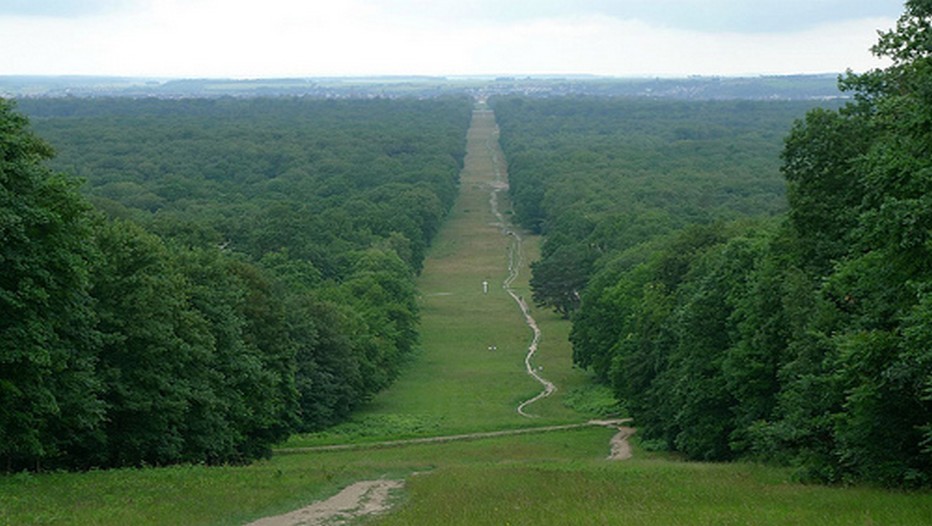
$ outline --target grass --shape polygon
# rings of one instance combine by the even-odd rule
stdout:
[[[661,524],[911,525],[932,524],[932,492],[906,493],[870,488],[834,488],[796,484],[787,470],[744,463],[722,464],[689,463],[634,447],[634,460],[606,462],[612,429],[590,428],[450,443],[276,455],[270,460],[239,467],[183,466],[76,473],[24,474],[0,477],[0,525],[234,525],[289,511],[334,494],[355,481],[385,477],[406,479],[406,489],[394,511],[371,522],[384,525]],[[507,241],[491,223],[484,180],[490,168],[473,143],[469,168],[463,175],[460,201],[434,246],[422,277],[423,349],[395,385],[348,422],[324,433],[294,437],[286,446],[369,441],[575,422],[616,410],[604,390],[591,385],[584,373],[571,367],[567,322],[547,312],[534,312],[544,336],[537,361],[560,391],[530,408],[541,417],[529,420],[516,414],[515,406],[541,390],[523,371],[523,357],[531,336],[516,307],[498,286],[505,277]],[[528,297],[526,267],[516,286]],[[525,247],[532,261],[538,247],[530,238]],[[471,131],[482,141],[490,122]],[[483,295],[481,282],[487,278],[493,286]]]
[[[932,519],[932,496],[897,494],[878,490],[811,487],[789,483],[785,471],[745,464],[704,464],[673,462],[662,459],[640,458],[623,463],[609,463],[593,459],[566,459],[463,465],[440,468],[426,475],[410,478],[407,487],[410,498],[394,512],[374,523],[386,525],[425,524],[463,525],[615,524],[654,525],[703,524],[796,524],[815,525],[896,524],[929,524]]]
[[[682,524],[919,525],[932,523],[932,494],[894,492],[869,488],[833,488],[792,483],[788,471],[745,463],[725,464],[686,463],[636,449],[633,461],[605,462],[610,430],[599,428],[584,429],[474,441],[368,450],[276,455],[273,459],[242,467],[187,466],[73,474],[19,475],[0,479],[0,524],[140,524],[232,525],[288,511],[330,495],[354,481],[383,477],[407,479],[404,497],[395,511],[372,522],[389,525],[614,524]]]

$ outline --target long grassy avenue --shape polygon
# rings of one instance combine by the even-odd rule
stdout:
[[[489,204],[497,172],[504,178],[505,164],[498,146],[494,116],[489,110],[476,111],[468,139],[465,167],[461,175],[458,201],[430,251],[420,281],[422,350],[395,384],[345,424],[325,433],[293,437],[288,447],[360,440],[381,440],[398,437],[442,435],[542,425],[583,422],[587,418],[564,405],[565,397],[588,381],[584,373],[572,367],[568,333],[570,324],[549,311],[532,310],[543,332],[541,350],[532,361],[559,388],[555,395],[529,406],[528,411],[538,418],[519,416],[516,406],[540,392],[542,386],[525,372],[524,360],[532,335],[517,305],[501,286],[508,275],[510,236],[505,235]],[[520,296],[530,299],[528,264],[537,258],[539,243],[536,237],[524,236],[522,263],[512,287]],[[506,194],[500,191],[498,208],[507,220],[510,214]]]

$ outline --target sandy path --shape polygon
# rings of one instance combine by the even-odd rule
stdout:
[[[512,228],[498,207],[498,196],[500,192],[508,189],[508,185],[504,178],[501,160],[493,143],[498,137],[497,129],[488,140],[486,146],[494,168],[494,180],[490,185],[491,189],[489,202],[493,214],[496,218],[504,234],[510,236],[512,241],[509,250],[509,257],[508,276],[503,282],[502,286],[509,296],[516,302],[525,318],[525,322],[532,331],[533,336],[524,360],[526,372],[543,386],[543,390],[535,396],[520,403],[516,409],[519,414],[526,417],[537,417],[525,411],[526,407],[553,394],[558,389],[552,382],[543,377],[533,365],[531,360],[538,350],[541,337],[541,332],[535,320],[531,315],[529,307],[525,300],[515,292],[511,286],[519,275],[519,271],[523,262],[522,239],[520,234]],[[492,111],[488,110],[476,110],[481,111]]]
[[[632,457],[631,447],[628,440],[636,432],[636,428],[628,427],[624,425],[631,422],[632,418],[626,418],[622,419],[600,420],[591,420],[586,424],[617,428],[618,431],[612,438],[610,442],[611,448],[607,460],[626,460]]]
[[[528,434],[577,429],[590,426],[611,427],[617,428],[620,432],[612,438],[613,449],[615,443],[627,442],[627,438],[634,434],[634,429],[622,425],[631,422],[630,418],[624,419],[600,420],[591,420],[584,423],[542,426],[485,432],[406,439],[366,443],[356,443],[275,449],[275,453],[279,454],[316,452],[382,448],[434,443],[483,439],[524,434]],[[630,446],[624,446],[629,448],[628,456],[630,457]]]
[[[317,502],[306,507],[286,514],[264,518],[248,524],[247,526],[304,526],[341,524],[360,517],[388,511],[390,491],[403,488],[404,480],[374,480],[355,483],[329,499]],[[628,439],[636,430],[622,425],[631,421],[631,419],[611,420],[593,420],[583,423],[517,429],[380,442],[364,444],[343,444],[312,447],[277,449],[275,453],[299,453],[404,446],[408,445],[468,440],[574,429],[593,426],[616,427],[619,431],[611,440],[611,451],[607,460],[626,460],[632,457]]]
[[[307,526],[324,524],[331,525],[342,524],[366,515],[373,515],[387,510],[390,491],[402,488],[404,483],[399,480],[374,480],[358,482],[347,487],[329,499],[317,502],[304,508],[286,514],[264,518],[248,524],[247,526]]]
[[[618,426],[618,432],[611,440],[611,451],[607,459],[610,460],[626,460],[632,458],[632,453],[629,441],[628,440],[637,430],[633,428],[624,426]]]

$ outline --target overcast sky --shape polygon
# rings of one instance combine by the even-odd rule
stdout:
[[[848,68],[861,71],[882,65],[868,52],[880,29],[890,29],[904,9],[900,0],[282,0],[0,0],[0,74],[79,74],[166,77],[228,77],[243,78],[384,75],[543,74],[589,74],[625,76],[742,75],[840,72]]]

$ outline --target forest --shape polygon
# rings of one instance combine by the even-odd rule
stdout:
[[[472,105],[469,99],[339,101],[292,99],[137,100],[72,98],[0,101],[0,343],[0,469],[7,471],[249,461],[266,455],[291,432],[319,429],[340,420],[391,382],[416,345],[418,312],[414,283],[427,247],[455,197]]]
[[[645,446],[676,451],[693,460],[753,459],[794,466],[802,479],[836,483],[868,482],[897,488],[932,485],[932,155],[932,62],[927,37],[932,4],[912,0],[895,29],[882,34],[872,52],[889,60],[889,67],[841,77],[840,88],[853,97],[845,106],[811,107],[771,103],[700,103],[653,107],[651,102],[595,99],[537,101],[508,98],[496,100],[517,218],[527,227],[547,235],[542,260],[534,266],[534,300],[571,318],[574,361],[612,389],[634,418]]]
[[[785,184],[779,174],[780,142],[796,118],[817,105],[813,102],[708,101],[698,102],[657,101],[642,99],[570,98],[539,100],[508,97],[493,102],[502,131],[502,144],[509,161],[510,190],[517,221],[529,230],[546,235],[542,260],[534,265],[535,300],[568,316],[579,305],[579,295],[598,261],[686,226],[756,216],[772,217],[786,211]]]

